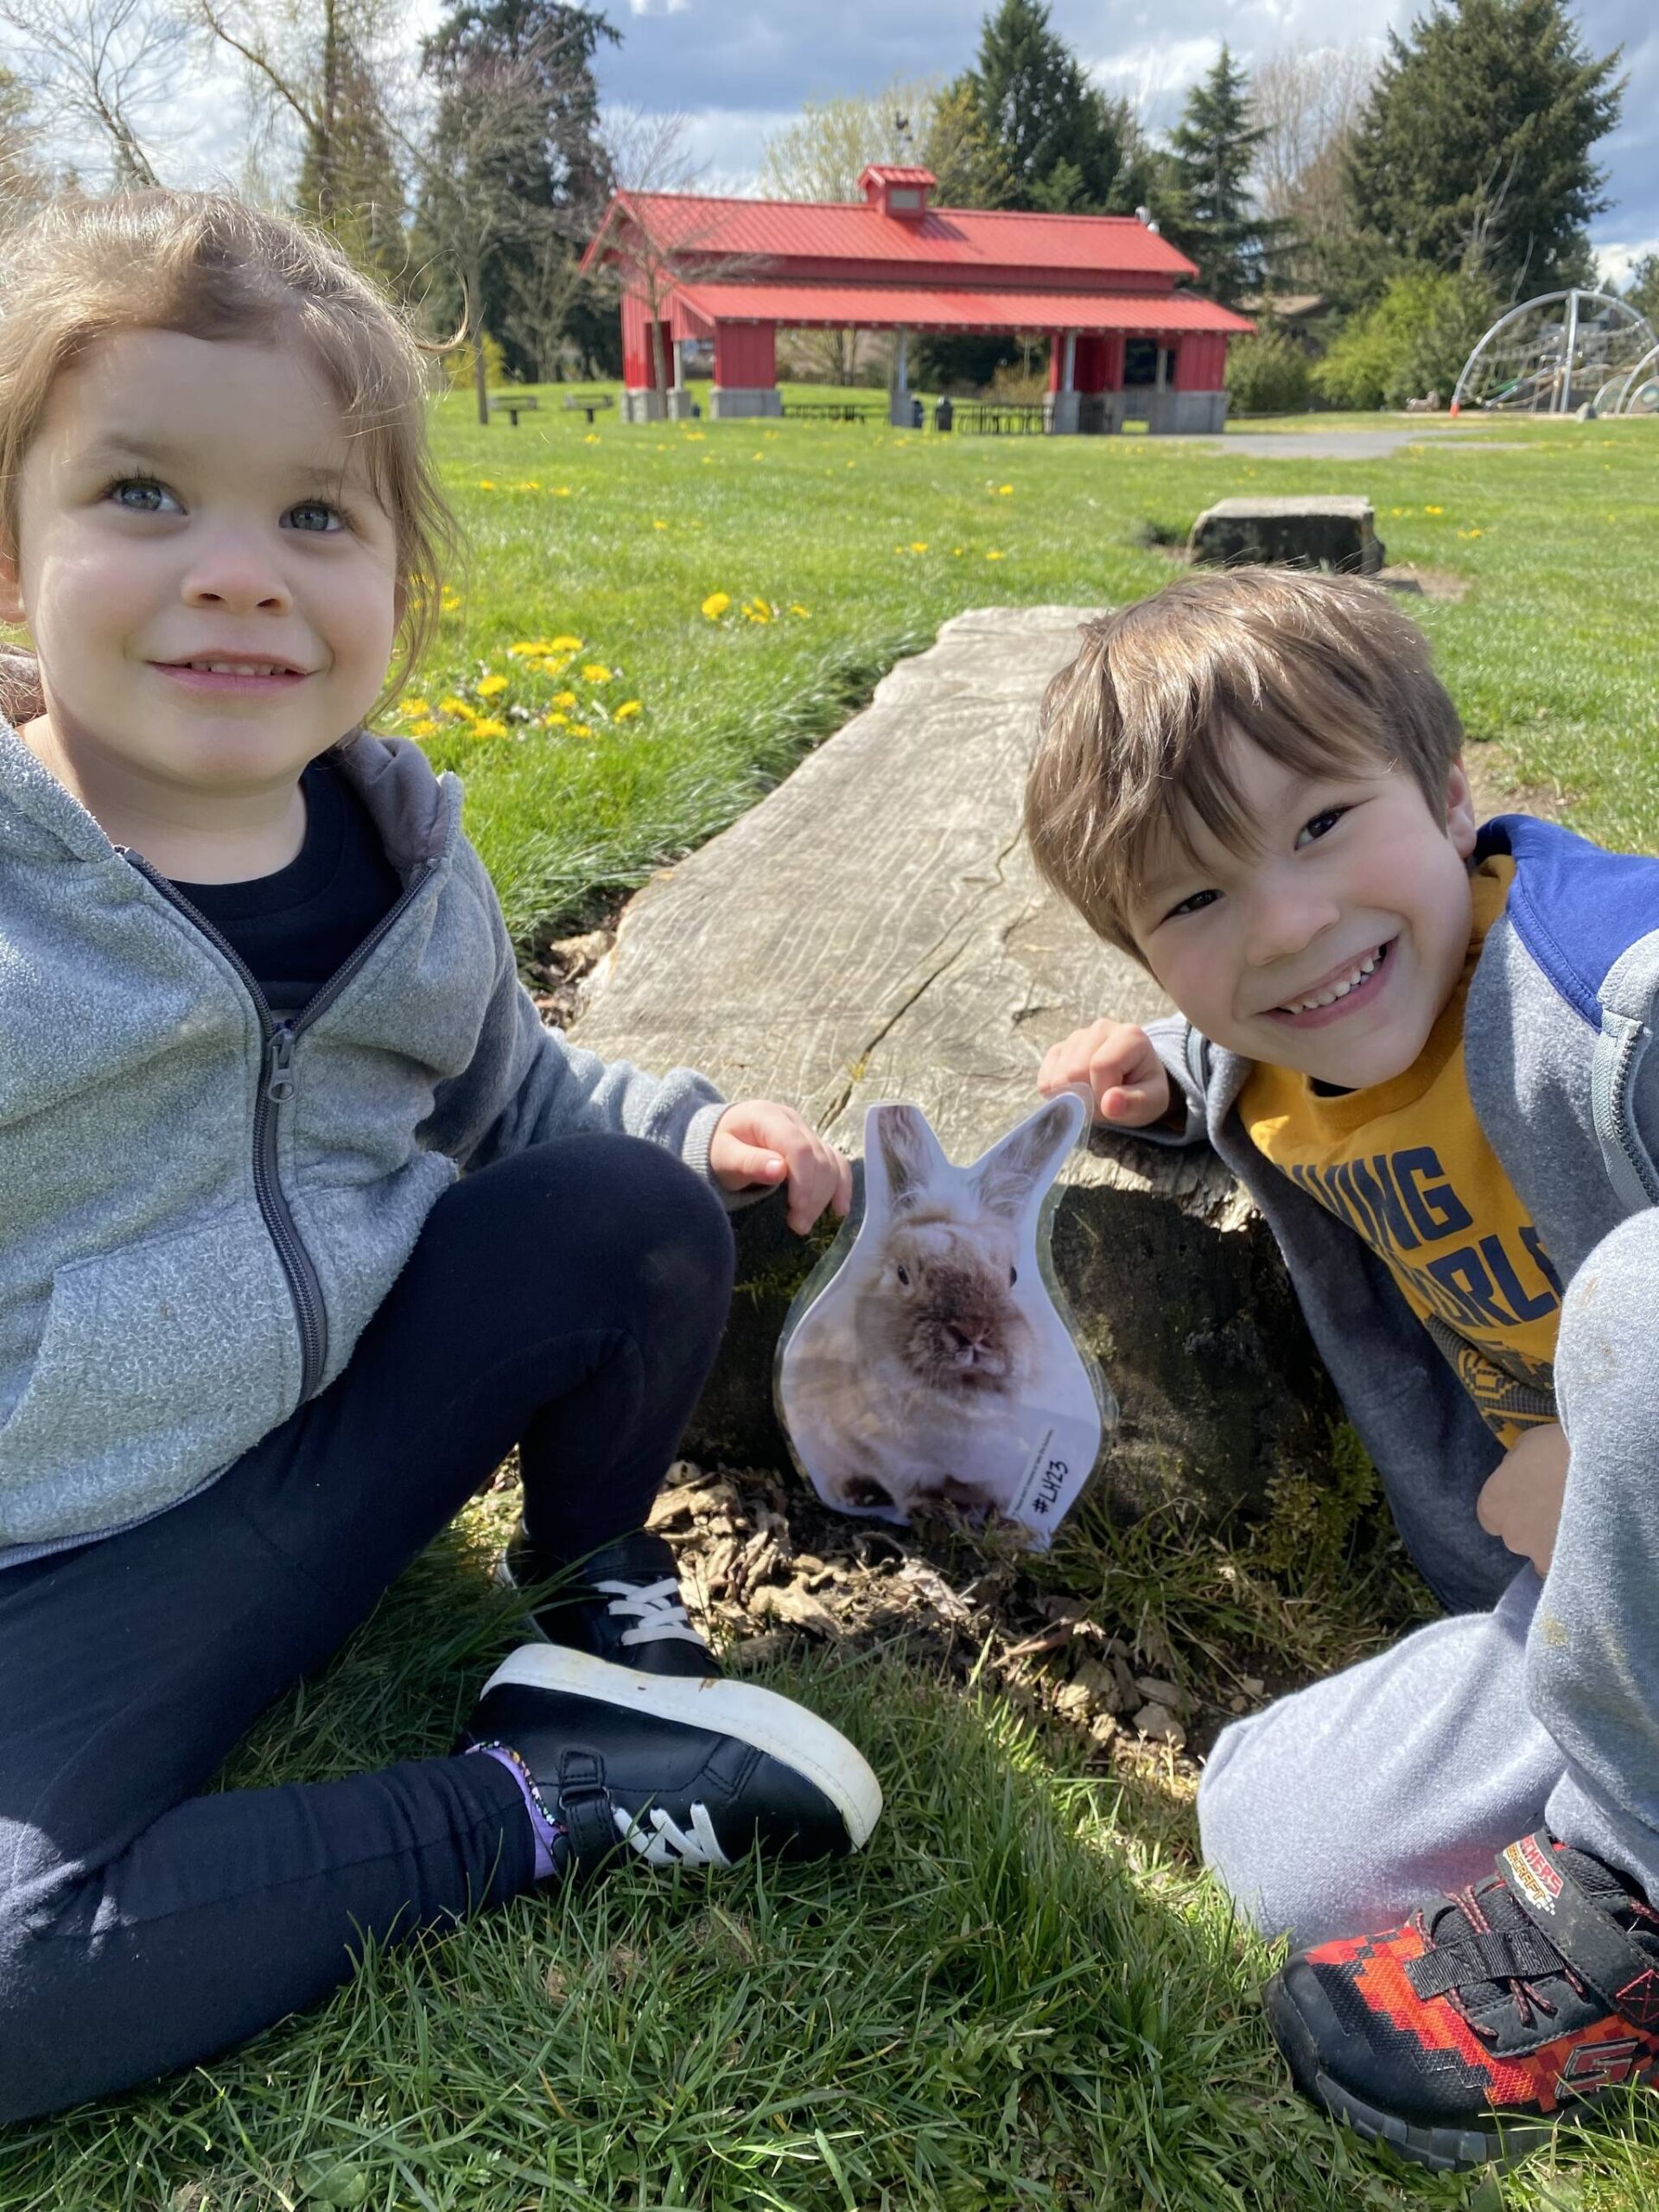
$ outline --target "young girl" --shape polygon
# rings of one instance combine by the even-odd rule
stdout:
[[[643,1524],[716,1347],[731,1284],[731,1239],[721,1197],[786,1180],[796,1228],[849,1197],[848,1168],[785,1107],[724,1103],[702,1077],[602,1065],[543,1027],[521,984],[493,887],[461,828],[461,787],[408,742],[364,732],[429,640],[449,520],[423,448],[423,357],[389,306],[321,242],[222,195],[151,193],[55,207],[9,245],[0,305],[0,620],[26,626],[35,652],[6,660],[0,755],[0,2122],[57,2109],[232,2044],[347,1979],[365,1937],[400,1938],[631,1847],[655,1863],[722,1863],[757,1843],[797,1858],[855,1849],[880,1811],[875,1777],[833,1729],[779,1696],[721,1679],[681,1605],[671,1555]],[[328,1656],[517,1443],[524,1521],[499,1574],[523,1586],[579,1568],[484,1689],[456,1755],[310,1786],[200,1795],[260,1709]]]

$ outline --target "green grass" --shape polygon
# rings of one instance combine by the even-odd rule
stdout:
[[[735,817],[832,727],[898,654],[926,641],[950,614],[985,602],[1104,604],[1144,594],[1170,574],[1166,556],[1136,540],[1147,527],[1179,534],[1212,499],[1248,492],[1361,490],[1372,497],[1391,558],[1457,574],[1471,587],[1461,602],[1415,601],[1474,741],[1496,743],[1511,776],[1570,798],[1580,826],[1615,843],[1651,845],[1659,823],[1659,758],[1648,738],[1659,665],[1649,552],[1659,513],[1659,423],[1472,423],[1470,435],[1513,451],[1412,446],[1384,462],[1253,459],[1174,439],[990,439],[784,422],[637,428],[564,414],[550,389],[547,412],[480,429],[464,397],[445,403],[438,446],[475,553],[417,696],[461,696],[506,733],[479,740],[461,717],[435,716],[431,757],[466,776],[469,822],[522,943],[572,922],[596,891],[629,884]],[[513,643],[580,638],[556,677],[510,656]],[[547,711],[563,711],[592,734],[542,727]],[[507,690],[485,699],[476,687],[491,675],[508,678]],[[732,601],[717,621],[700,611],[715,592]],[[779,612],[762,622],[744,618],[744,604]],[[1313,428],[1380,418],[1309,417]]]
[[[768,1678],[848,1728],[883,1775],[889,1811],[857,1864],[785,1876],[749,1866],[707,1887],[629,1871],[581,1897],[527,1898],[445,1939],[377,1955],[334,2001],[184,2076],[0,2137],[0,2212],[259,2212],[308,2202],[461,2212],[1280,2212],[1280,2207],[1471,2207],[1471,2212],[1635,2212],[1654,2202],[1659,2126],[1643,2111],[1614,2114],[1500,2183],[1408,2172],[1345,2137],[1289,2094],[1253,1997],[1270,1959],[1197,1868],[1188,1793],[1171,1775],[1090,1776],[994,1697],[956,1686],[917,1648],[783,1666]],[[1470,729],[1516,780],[1566,796],[1574,822],[1611,842],[1659,846],[1659,758],[1649,730],[1659,666],[1651,549],[1659,492],[1659,425],[1479,426],[1516,452],[1406,451],[1386,463],[1255,462],[1168,441],[1004,442],[781,423],[634,430],[565,416],[480,430],[455,400],[439,425],[442,457],[477,550],[421,696],[466,696],[509,732],[480,740],[449,716],[429,749],[467,776],[468,816],[525,948],[733,817],[946,615],[992,600],[1102,604],[1147,592],[1171,571],[1136,531],[1183,529],[1210,499],[1247,490],[1369,492],[1393,556],[1468,577],[1467,598],[1420,605]],[[1114,1531],[1087,1508],[1046,1573],[1161,1669],[1252,1649],[1290,1675],[1342,1662],[1412,1617],[1414,1599],[1373,1528],[1332,1529],[1309,1497],[1284,1500],[1276,1533],[1233,1548],[1160,1524]],[[486,1569],[511,1496],[481,1500],[398,1586],[324,1677],[268,1714],[223,1777],[227,1787],[324,1777],[446,1748],[484,1669],[518,1638]],[[583,641],[561,678],[528,671],[509,645],[565,634]],[[556,692],[571,687],[588,736],[540,727]],[[734,609],[715,622],[699,609],[719,589]],[[760,623],[734,611],[758,599],[781,613]]]

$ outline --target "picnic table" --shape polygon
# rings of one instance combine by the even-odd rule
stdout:
[[[584,395],[568,397],[563,402],[563,410],[582,410],[590,427],[594,421],[596,411],[612,408],[615,404],[613,397],[608,394],[589,396]]]
[[[538,397],[533,394],[511,391],[492,395],[489,403],[491,413],[506,412],[509,416],[512,427],[517,429],[518,416],[521,412],[536,410],[539,405]]]

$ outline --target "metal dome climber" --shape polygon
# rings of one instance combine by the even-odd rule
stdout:
[[[1654,346],[1630,370],[1611,375],[1595,395],[1592,411],[1599,417],[1659,414],[1659,345]]]
[[[1465,407],[1567,415],[1595,398],[1615,379],[1624,379],[1659,342],[1646,320],[1626,302],[1614,296],[1574,288],[1539,296],[1508,311],[1495,322],[1474,347],[1459,375],[1450,410],[1454,416]]]

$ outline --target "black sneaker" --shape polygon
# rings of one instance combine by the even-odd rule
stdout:
[[[829,1724],[798,1704],[758,1686],[717,1678],[691,1680],[633,1671],[565,1646],[531,1643],[514,1651],[489,1678],[457,1748],[497,1744],[517,1752],[533,1778],[548,1813],[565,1830],[578,1871],[589,1872],[627,1847],[658,1866],[727,1866],[756,1847],[791,1861],[842,1856],[862,1847],[881,1810],[880,1783],[859,1752]]]
[[[644,1529],[636,1530],[569,1568],[537,1551],[522,1526],[497,1562],[493,1579],[504,1587],[519,1591],[556,1581],[555,1591],[528,1618],[528,1625],[541,1637],[640,1672],[665,1675],[709,1677],[721,1670],[687,1615],[680,1591],[675,1554],[665,1540]]]

